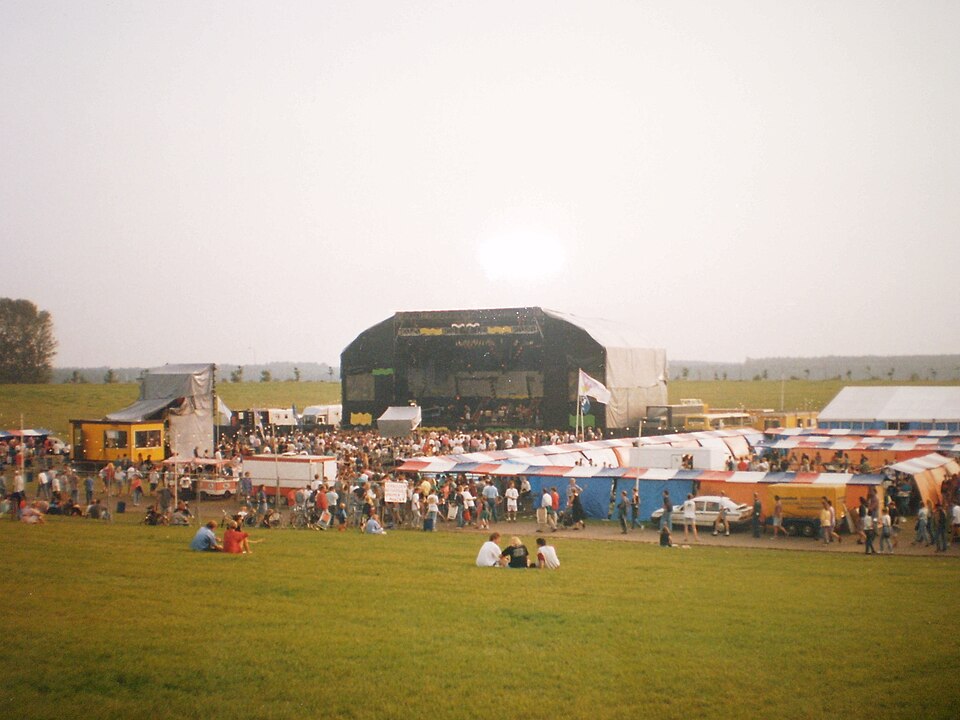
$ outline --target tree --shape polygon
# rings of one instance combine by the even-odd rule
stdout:
[[[235,370],[230,373],[230,383],[239,383],[243,382],[243,366],[238,366]]]
[[[272,381],[272,374],[270,370],[261,370],[260,378],[260,382],[267,383]]]
[[[301,378],[301,372],[298,367],[295,366],[293,370],[294,377],[294,381],[296,382],[300,382]]]
[[[108,370],[105,374],[103,380],[104,384],[113,384],[119,382],[119,379],[116,374],[112,369],[108,368]]]
[[[71,378],[66,382],[70,384],[87,384],[88,381],[84,375],[78,370],[73,370],[71,374]]]
[[[20,299],[0,298],[0,383],[49,383],[52,371],[51,362],[56,353],[57,343],[53,335],[52,316],[46,311],[39,311],[34,303]]]

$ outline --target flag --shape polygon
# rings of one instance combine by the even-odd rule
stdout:
[[[601,383],[587,374],[581,369],[579,372],[578,395],[583,396],[587,396],[592,397],[601,403],[608,404],[611,399],[611,392]]]

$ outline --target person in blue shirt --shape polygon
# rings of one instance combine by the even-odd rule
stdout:
[[[199,529],[190,544],[190,548],[195,551],[221,551],[222,547],[217,540],[213,530],[217,527],[216,521],[210,521]]]
[[[372,513],[364,525],[364,534],[386,534],[384,529],[378,521],[376,513]]]

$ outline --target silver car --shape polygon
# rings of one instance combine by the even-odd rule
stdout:
[[[695,504],[696,525],[701,526],[713,526],[720,514],[721,507],[725,509],[727,521],[731,525],[743,524],[751,519],[753,514],[752,506],[736,502],[725,496],[696,496],[693,500]],[[672,521],[673,525],[683,525],[683,505],[673,505]],[[659,521],[663,513],[663,509],[661,508],[652,513],[651,520]]]

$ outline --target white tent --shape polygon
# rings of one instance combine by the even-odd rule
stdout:
[[[405,436],[421,424],[421,408],[417,406],[391,406],[377,420],[378,430],[382,436],[388,438]]]
[[[843,388],[837,395],[819,414],[818,421],[821,426],[827,423],[911,423],[931,425],[960,422],[960,386],[859,386]]]

